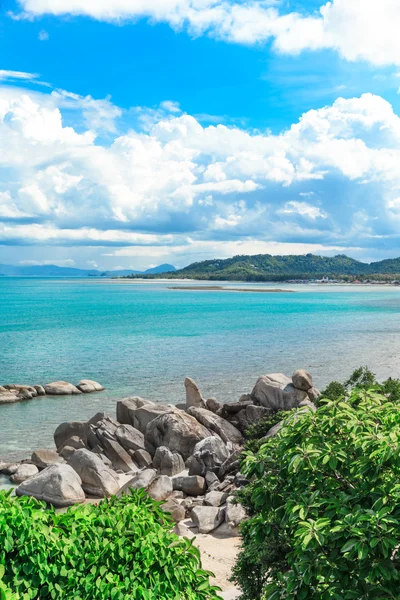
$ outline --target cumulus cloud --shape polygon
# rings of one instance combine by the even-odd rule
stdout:
[[[276,50],[294,55],[304,50],[332,49],[348,60],[366,60],[376,65],[400,65],[400,40],[398,33],[400,26],[400,12],[397,0],[332,0],[320,6],[319,10],[308,14],[285,11],[280,2],[264,0],[248,0],[244,2],[225,0],[98,0],[94,1],[80,0],[19,0],[25,16],[31,18],[49,14],[60,16],[67,15],[81,15],[105,21],[123,21],[146,18],[154,22],[165,22],[175,29],[187,29],[191,35],[209,35],[230,42],[242,44],[264,43],[272,38]]]
[[[154,257],[187,253],[201,257],[201,245],[220,254],[222,245],[229,251],[244,251],[261,243],[265,249],[275,243],[281,248],[343,248],[380,245],[400,246],[400,196],[400,119],[386,100],[371,94],[349,99],[340,98],[330,106],[307,112],[287,130],[278,135],[247,130],[220,124],[203,126],[192,115],[160,108],[159,120],[134,128],[128,124],[123,131],[110,127],[121,111],[108,100],[96,100],[64,92],[40,94],[0,86],[0,245],[115,246],[118,252],[131,251]],[[64,112],[75,111],[79,126],[65,125]],[[107,125],[108,140],[97,136],[103,122]],[[96,118],[88,119],[87,107],[95,107]]]
[[[36,79],[40,76],[37,74],[25,72],[8,70],[0,70],[0,81],[14,81],[18,80],[27,81],[31,81]]]

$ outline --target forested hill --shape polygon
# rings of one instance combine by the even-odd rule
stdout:
[[[312,279],[325,277],[351,279],[358,277],[364,279],[368,276],[377,276],[382,275],[383,279],[400,277],[400,258],[371,263],[364,263],[343,255],[332,257],[325,257],[308,254],[304,255],[274,256],[270,255],[236,256],[229,259],[211,260],[195,263],[172,273],[158,274],[154,277],[162,277],[174,279],[180,278],[214,280],[261,281],[281,281],[291,279]]]

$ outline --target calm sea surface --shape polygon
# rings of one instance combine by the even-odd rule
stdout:
[[[12,383],[41,384],[60,379],[77,383],[83,378],[95,379],[108,388],[104,393],[77,397],[41,398],[24,403],[0,407],[0,458],[25,457],[35,448],[52,446],[52,433],[62,421],[87,419],[101,409],[114,415],[116,400],[129,395],[138,395],[162,402],[176,403],[184,400],[184,377],[191,376],[198,382],[205,396],[213,396],[220,400],[233,401],[250,391],[259,374],[282,371],[290,375],[296,368],[304,367],[311,371],[318,387],[322,387],[333,379],[345,379],[357,365],[367,364],[382,378],[391,375],[400,377],[400,289],[388,287],[310,286],[278,286],[293,290],[297,293],[239,293],[175,290],[167,289],[172,283],[116,283],[94,280],[0,278],[0,384]],[[273,286],[249,284],[249,288]]]

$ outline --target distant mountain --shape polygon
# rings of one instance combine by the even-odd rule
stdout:
[[[325,277],[336,278],[350,278],[383,275],[400,276],[400,258],[368,263],[364,263],[343,255],[339,255],[332,257],[325,257],[309,254],[305,255],[274,256],[270,255],[237,256],[227,259],[217,259],[194,263],[184,268],[171,273],[157,274],[149,277],[166,277],[172,279],[183,278],[187,279],[214,280],[261,281],[281,281],[295,279],[313,279]],[[135,273],[131,277],[136,278]]]
[[[55,265],[29,266],[22,266],[6,265],[0,264],[0,276],[17,277],[106,277],[127,276],[132,274],[141,275],[147,275],[156,274],[162,272],[170,272],[176,270],[174,266],[166,264],[150,269],[144,272],[129,270],[108,271],[88,270],[66,267],[62,267]]]

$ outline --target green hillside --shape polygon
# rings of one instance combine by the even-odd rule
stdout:
[[[177,279],[182,278],[204,280],[269,281],[282,281],[292,279],[312,279],[325,277],[345,279],[351,280],[355,278],[388,279],[393,279],[400,275],[400,258],[386,260],[369,264],[358,261],[344,255],[338,255],[334,257],[325,257],[308,254],[304,255],[274,256],[270,255],[238,256],[229,259],[211,260],[195,263],[172,273],[157,274],[156,278],[164,278]]]

